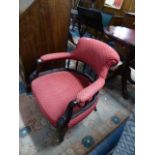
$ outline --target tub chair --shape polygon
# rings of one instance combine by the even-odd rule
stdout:
[[[48,54],[41,56],[37,61],[37,66],[36,70],[32,73],[30,77],[31,81],[31,86],[32,92],[42,112],[52,125],[57,129],[58,133],[58,137],[59,143],[63,141],[65,133],[67,129],[72,127],[81,121],[86,117],[94,110],[96,110],[97,98],[98,92],[103,88],[108,72],[108,70],[119,62],[119,57],[116,51],[107,44],[97,40],[88,38],[82,37],[79,41],[76,48],[71,52],[64,52]],[[68,59],[67,63],[64,68],[54,69],[47,72],[41,72],[41,67],[45,64],[52,61],[61,60],[63,59]],[[74,68],[70,66],[70,60],[74,60],[75,63]],[[79,62],[81,66],[79,70]]]

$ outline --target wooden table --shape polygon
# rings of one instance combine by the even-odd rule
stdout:
[[[116,39],[116,40],[121,42],[127,45],[135,46],[135,30],[128,28],[120,26],[109,26],[109,27],[104,29],[105,34],[114,39]]]
[[[124,98],[128,98],[127,84],[127,80],[131,80],[129,81],[133,82],[130,77],[130,72],[131,72],[129,67],[130,63],[131,60],[134,59],[135,55],[135,30],[128,28],[120,26],[109,26],[109,27],[104,29],[104,33],[111,39],[119,42],[124,44],[124,45],[128,47],[128,51],[125,60],[124,60],[122,65],[115,71],[114,75],[120,74],[121,72],[122,78],[122,88],[123,96]]]

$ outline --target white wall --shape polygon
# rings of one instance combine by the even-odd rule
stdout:
[[[20,14],[26,10],[32,3],[32,2],[36,0],[19,0],[19,10]]]

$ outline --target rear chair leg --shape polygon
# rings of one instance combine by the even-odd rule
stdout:
[[[95,113],[97,111],[97,107],[95,107],[94,109]]]

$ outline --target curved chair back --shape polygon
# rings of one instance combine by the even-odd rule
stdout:
[[[79,41],[77,46],[75,50],[73,51],[72,56],[74,59],[85,62],[86,63],[91,66],[94,71],[95,71],[98,76],[103,78],[105,79],[107,75],[108,71],[110,67],[115,65],[117,64],[119,60],[119,56],[115,50],[105,43],[94,39],[82,37]]]

